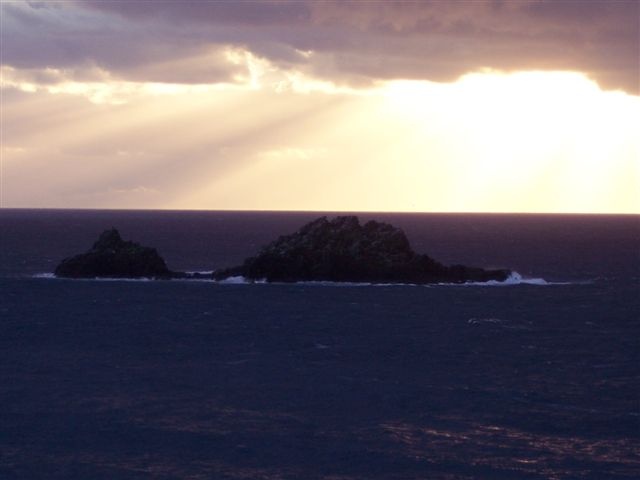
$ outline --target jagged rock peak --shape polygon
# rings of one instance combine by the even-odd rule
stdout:
[[[292,249],[302,250],[309,250],[308,254],[312,255],[320,252],[333,255],[340,253],[348,254],[355,258],[365,255],[402,255],[409,256],[413,255],[408,239],[402,230],[382,222],[370,221],[362,226],[357,216],[338,216],[330,221],[325,217],[321,217],[305,225],[293,234],[282,236],[262,249],[260,253],[283,253]]]
[[[55,275],[60,277],[75,278],[92,278],[99,277],[122,278],[138,278],[142,277],[163,278],[175,277],[177,274],[168,269],[164,260],[158,253],[155,248],[146,247],[130,241],[123,241],[117,229],[112,228],[102,233],[89,251],[63,260],[55,269]]]
[[[248,258],[239,266],[214,272],[214,278],[222,279],[237,275],[250,279],[265,279],[269,281],[345,281],[368,282],[425,283],[505,280],[510,272],[506,270],[487,271],[477,268],[459,266],[447,267],[424,255],[418,255],[412,249],[404,232],[400,229],[383,222],[369,221],[362,226],[357,216],[339,216],[331,220],[321,217],[305,225],[292,234],[282,236],[261,249],[257,256]]]
[[[112,249],[116,249],[120,247],[125,243],[122,239],[118,231],[115,227],[111,227],[113,228],[104,231],[99,237],[97,241],[93,244],[92,250]]]

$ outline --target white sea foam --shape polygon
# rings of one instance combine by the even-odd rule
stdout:
[[[104,277],[82,278],[71,278],[59,277],[52,273],[39,273],[32,275],[32,278],[52,279],[61,280],[88,281],[111,282],[150,282],[158,279],[148,277],[130,278]]]
[[[232,276],[222,280],[221,280],[215,283],[230,284],[247,284],[252,283],[244,277],[242,276]]]
[[[253,280],[240,276],[234,276],[221,280],[214,280],[210,278],[184,278],[170,279],[173,281],[206,282],[224,285],[249,285],[270,283],[280,285],[320,286],[337,287],[396,287],[400,286],[409,287],[445,287],[449,286],[462,287],[487,287],[496,286],[501,287],[519,285],[549,286],[554,285],[569,285],[577,282],[549,282],[542,278],[530,278],[524,277],[519,273],[514,271],[505,281],[492,280],[485,282],[448,283],[426,284],[400,283],[343,282],[327,281],[275,282],[268,282],[264,279]],[[77,280],[92,281],[114,281],[145,282],[157,280],[153,278],[86,278]],[[32,276],[35,278],[58,279],[53,273],[39,273]],[[210,274],[210,271],[195,272],[195,273]]]
[[[75,278],[58,277],[53,273],[37,273],[30,276],[34,278],[62,280],[83,281],[114,282],[141,282],[164,281],[193,282],[200,282],[221,283],[223,282],[217,282],[209,278],[177,278],[161,279],[149,277],[128,278],[120,277],[97,277]],[[205,273],[211,273],[210,271]]]
[[[499,324],[504,323],[504,321],[500,319],[494,318],[477,318],[473,317],[475,318],[470,318],[468,321],[469,324],[484,324],[482,323]]]
[[[112,282],[150,282],[155,281],[158,279],[146,277],[132,278],[121,278],[113,277],[115,278],[99,277],[94,278],[86,278],[78,279],[76,280],[87,281]]]
[[[438,283],[439,286],[498,286],[529,285],[537,285],[541,286],[562,284],[563,283],[549,282],[542,278],[525,278],[520,273],[513,271],[505,281],[490,280],[485,282],[446,283]]]
[[[497,286],[532,285],[544,286],[553,285],[566,285],[572,282],[549,282],[542,278],[528,278],[524,277],[519,273],[514,271],[506,280],[502,281],[491,280],[483,282],[447,283],[425,284],[403,283],[377,283],[355,282],[310,281],[296,282],[299,285],[322,286],[372,286],[379,287],[400,286],[423,287],[463,286],[480,286],[484,287]]]
[[[342,287],[377,287],[400,286],[420,286],[415,284],[401,283],[382,283],[360,282],[348,282],[326,281],[301,281],[299,282],[294,282],[295,285],[310,286],[319,286]]]
[[[432,287],[455,286],[502,286],[525,285],[537,285],[541,286],[554,285],[564,285],[571,282],[549,282],[542,278],[526,278],[517,272],[513,272],[505,281],[497,281],[493,280],[485,282],[448,283],[426,284],[402,283],[341,282],[333,281],[310,281],[288,282],[268,282],[264,279],[258,280],[249,280],[242,276],[238,276],[230,277],[224,280],[214,281],[214,283],[241,285],[245,285],[270,283],[278,285],[320,286],[335,287],[395,287],[399,286],[408,287]]]
[[[542,278],[527,278],[523,277],[519,272],[513,271],[507,279],[503,282],[497,282],[497,283],[518,285],[518,284],[541,285],[549,285],[549,282]]]
[[[261,284],[268,283],[263,279],[253,280],[247,279],[242,276],[234,276],[221,280],[214,281],[214,283],[225,284],[240,285]]]
[[[33,275],[33,278],[47,278],[45,279],[57,278],[54,273],[38,273]]]
[[[284,285],[307,286],[332,287],[377,287],[400,286],[411,286],[415,287],[424,285],[401,283],[381,283],[359,282],[316,281],[281,282],[269,282],[265,279],[255,279],[257,280],[248,279],[242,276],[234,276],[221,280],[203,280],[218,284],[227,285],[248,285],[261,284]],[[188,279],[177,279],[178,281],[183,280],[190,280]]]

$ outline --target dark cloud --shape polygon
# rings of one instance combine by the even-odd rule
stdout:
[[[634,0],[612,1],[551,0],[547,1],[391,2],[323,2],[313,3],[315,23],[324,26],[340,26],[358,33],[351,36],[361,40],[356,47],[341,49],[342,56],[351,57],[342,64],[349,64],[358,56],[363,57],[353,63],[354,69],[371,76],[421,78],[436,80],[451,80],[463,73],[480,68],[504,69],[508,71],[529,69],[552,70],[576,70],[586,72],[607,88],[621,88],[634,93],[639,91],[639,35],[640,3]]]
[[[157,22],[138,25],[128,21],[115,21],[111,16],[89,11],[67,3],[61,3],[35,8],[26,4],[1,4],[3,25],[2,59],[3,64],[28,71],[46,68],[63,71],[70,80],[82,80],[94,76],[95,71],[106,72],[112,77],[128,80],[186,83],[208,83],[231,82],[238,75],[247,75],[246,67],[229,62],[224,53],[228,45],[222,41],[218,42],[210,37],[202,38],[195,32],[184,32],[177,28]]]
[[[309,5],[303,2],[281,1],[239,1],[235,0],[197,1],[164,1],[160,2],[134,1],[121,2],[106,0],[86,0],[81,2],[83,5],[100,10],[113,12],[129,18],[141,19],[160,18],[174,22],[200,23],[213,24],[225,22],[244,26],[289,25],[294,22],[302,24],[306,23],[310,20],[311,12]]]
[[[3,57],[5,63],[19,67],[97,65],[127,78],[180,82],[204,82],[229,81],[241,73],[242,66],[230,64],[220,52],[227,45],[243,47],[285,69],[291,68],[338,83],[361,84],[378,80],[402,78],[450,81],[465,73],[483,68],[507,70],[575,70],[587,73],[605,88],[621,89],[639,94],[639,29],[640,3],[635,0],[561,0],[444,2],[438,1],[372,2],[196,1],[154,2],[130,0],[126,2],[86,0],[59,5],[55,8],[31,8],[27,5],[3,5],[5,34]]]

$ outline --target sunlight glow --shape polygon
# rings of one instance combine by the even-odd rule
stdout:
[[[572,72],[520,72],[515,74],[481,73],[466,75],[454,84],[440,85],[424,82],[391,82],[386,90],[390,110],[425,142],[413,147],[417,153],[429,151],[429,134],[436,131],[440,139],[447,138],[447,164],[455,173],[458,179],[450,184],[463,205],[472,205],[479,211],[571,211],[576,212],[615,211],[636,212],[640,210],[639,141],[634,131],[640,120],[640,100],[620,92],[604,92],[593,82],[581,74]],[[424,158],[413,155],[416,163],[424,163]],[[619,178],[629,179],[620,184]]]
[[[356,91],[291,72],[278,72],[257,60],[246,83],[199,85],[105,81],[81,83],[64,80],[64,75],[54,72],[58,83],[37,85],[10,68],[3,70],[3,86],[26,92],[20,102],[3,104],[3,120],[12,126],[3,146],[6,205],[23,206],[85,206],[105,208],[157,208],[356,211],[601,212],[640,213],[640,141],[634,128],[640,123],[640,98],[617,92],[603,91],[584,75],[568,72],[473,73],[451,84],[411,81],[395,81]],[[253,61],[241,51],[235,51],[233,61]]]

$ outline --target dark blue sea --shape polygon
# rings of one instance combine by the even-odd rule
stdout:
[[[269,241],[319,216],[313,213],[26,210],[1,209],[0,214],[0,479],[264,479],[339,480],[384,479],[640,479],[640,216],[432,214],[360,214],[361,219],[386,221],[404,229],[415,250],[442,262],[515,269],[525,280],[501,285],[382,286],[321,284],[230,284],[184,280],[142,281],[60,280],[48,276],[62,258],[87,250],[102,230],[116,226],[124,238],[157,248],[173,271],[207,271],[235,265]]]

